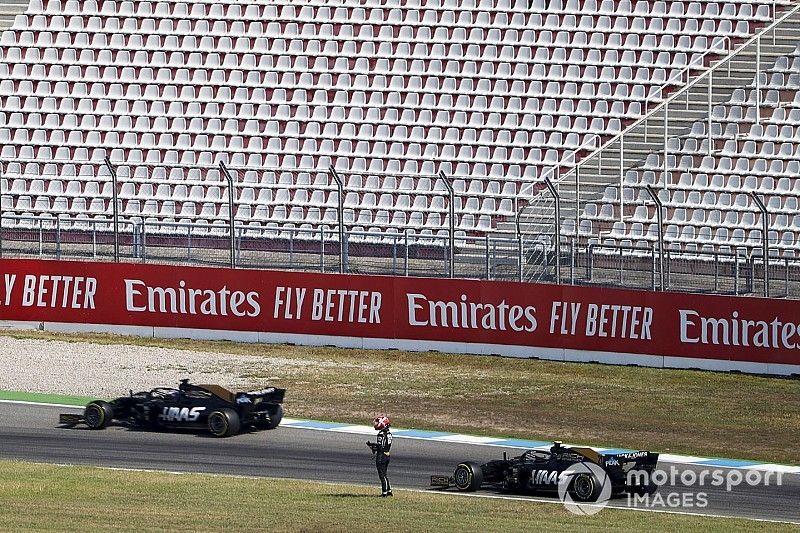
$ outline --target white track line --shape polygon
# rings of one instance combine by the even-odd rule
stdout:
[[[83,410],[84,406],[78,406],[70,404],[47,403],[41,402],[28,401],[16,400],[10,400],[0,399],[0,403],[18,404],[25,405],[35,405],[39,406],[44,405],[64,408],[79,409]]]

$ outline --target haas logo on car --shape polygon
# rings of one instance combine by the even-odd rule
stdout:
[[[185,408],[173,407],[164,407],[159,417],[163,422],[193,422],[197,421],[201,413],[207,408],[203,407]]]
[[[533,485],[557,485],[559,478],[559,474],[557,471],[543,470],[535,470],[531,473],[530,484]]]

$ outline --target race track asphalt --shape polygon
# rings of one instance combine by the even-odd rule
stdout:
[[[273,431],[248,433],[225,439],[218,439],[202,433],[178,433],[138,431],[120,427],[111,427],[101,431],[92,431],[81,427],[65,428],[58,425],[58,412],[81,412],[75,409],[41,405],[0,403],[0,459],[129,468],[304,479],[343,483],[368,484],[379,490],[373,459],[363,435],[281,427]],[[743,483],[728,491],[724,486],[684,487],[662,487],[657,494],[663,494],[651,509],[725,516],[732,516],[800,523],[800,474],[783,474],[780,486],[776,485],[774,474],[769,486]],[[430,474],[451,474],[456,463],[466,460],[482,462],[501,457],[504,450],[512,456],[521,450],[480,445],[402,438],[395,438],[389,474],[395,488],[428,490]],[[697,501],[697,492],[706,492],[707,505],[700,507],[673,506],[664,501],[669,492],[689,493],[692,500]],[[668,471],[672,465],[680,472],[690,469],[700,472],[704,467],[682,465],[659,462],[659,468]],[[629,503],[624,498],[612,500],[611,505],[625,508]],[[477,495],[497,494],[490,491],[480,491]],[[726,476],[730,469],[719,468]]]

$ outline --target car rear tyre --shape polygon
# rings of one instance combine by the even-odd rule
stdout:
[[[465,462],[457,465],[453,476],[454,484],[459,491],[466,491],[471,492],[475,491],[481,486],[483,477],[481,467],[477,463],[469,462]]]
[[[278,404],[275,408],[270,410],[270,420],[265,426],[266,430],[271,430],[277,428],[282,420],[283,414],[283,409],[282,405]]]
[[[91,429],[103,429],[113,420],[113,408],[108,402],[102,401],[93,401],[88,404],[84,411],[84,419],[87,426]]]
[[[227,408],[223,408],[212,412],[208,415],[208,428],[212,435],[219,437],[226,437],[234,435],[238,433],[240,429],[240,419],[237,413],[233,409]]]
[[[575,501],[584,502],[589,502],[596,501],[601,487],[594,476],[589,473],[578,473],[573,479],[569,489],[570,494]]]

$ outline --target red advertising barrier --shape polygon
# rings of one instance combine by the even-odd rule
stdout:
[[[541,349],[575,350],[592,353],[649,355],[800,366],[800,301],[732,297],[486,281],[366,276],[128,264],[26,260],[0,260],[3,278],[0,282],[0,320],[12,321],[139,326],[292,334],[352,338],[459,343],[471,346],[514,346]]]

